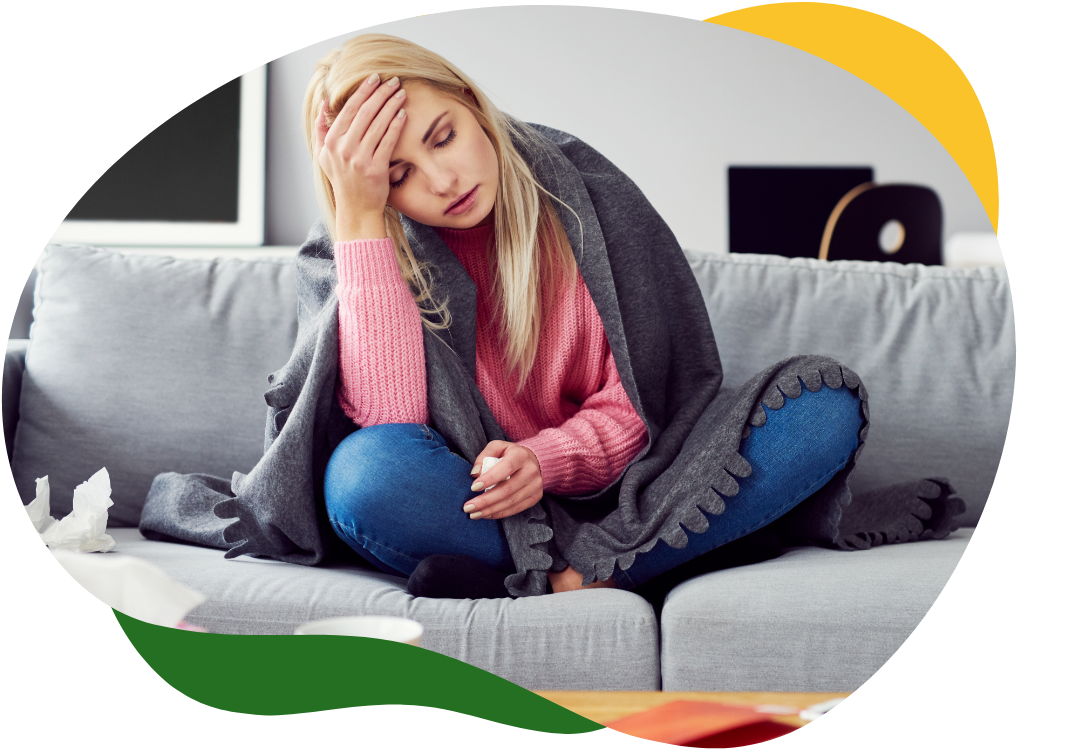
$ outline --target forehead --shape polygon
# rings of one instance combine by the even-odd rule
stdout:
[[[455,99],[420,81],[411,81],[404,84],[403,88],[407,94],[408,101],[406,107],[409,111],[413,107],[422,108],[440,106],[445,108],[449,105],[458,103]]]
[[[422,139],[438,117],[444,113],[448,113],[431,135],[431,139],[445,134],[447,124],[452,122],[463,123],[463,114],[470,116],[469,110],[453,98],[421,82],[408,82],[402,86],[406,94],[406,102],[403,107],[407,115],[407,120],[392,152],[391,161],[406,162],[414,162],[424,157],[428,147]]]

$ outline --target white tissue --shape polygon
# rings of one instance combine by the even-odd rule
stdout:
[[[108,516],[108,508],[113,504],[108,473],[104,467],[74,490],[72,512],[57,522],[50,514],[50,490],[47,476],[36,480],[36,498],[26,508],[31,521],[49,548],[71,550],[83,552],[106,552],[115,549],[115,541],[105,533]]]
[[[500,458],[491,456],[483,458],[481,468],[479,475],[483,474],[498,463]],[[484,489],[483,492],[487,492],[497,485],[495,484]],[[506,480],[511,478],[509,475]]]
[[[207,600],[206,596],[170,578],[157,567],[138,558],[120,554],[105,556],[80,555],[66,550],[54,550],[55,557],[73,578],[93,595],[110,607],[138,620],[166,627],[176,627],[190,610]]]
[[[36,530],[40,534],[55,523],[55,519],[50,516],[50,488],[47,476],[36,480],[36,497],[30,504],[26,506],[26,510]]]

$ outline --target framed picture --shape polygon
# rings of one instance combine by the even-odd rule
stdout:
[[[264,240],[264,216],[266,115],[266,66],[262,66],[222,86],[178,113],[134,146],[99,179],[76,204],[53,237],[52,242],[124,246],[260,246]]]

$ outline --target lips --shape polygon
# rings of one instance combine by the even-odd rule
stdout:
[[[445,211],[445,215],[459,215],[469,210],[474,205],[480,186],[475,186],[472,190],[461,196]]]

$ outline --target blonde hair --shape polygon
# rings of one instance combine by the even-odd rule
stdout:
[[[383,81],[398,76],[402,85],[417,81],[453,99],[470,110],[489,139],[497,154],[499,185],[495,206],[494,246],[489,249],[490,262],[496,264],[494,290],[498,295],[506,375],[516,375],[519,390],[524,387],[536,356],[543,317],[559,286],[575,279],[576,261],[552,201],[562,202],[543,188],[513,144],[512,132],[525,139],[542,139],[534,130],[499,111],[467,76],[440,56],[409,41],[383,34],[368,34],[354,38],[320,59],[305,94],[302,118],[307,143],[313,163],[317,195],[328,231],[335,240],[335,201],[332,187],[312,150],[313,127],[323,99],[328,103],[327,125],[331,124],[357,86],[375,71]],[[446,300],[436,301],[428,271],[417,261],[411,249],[397,211],[388,205],[384,211],[386,231],[395,244],[401,274],[413,290],[425,326],[435,331],[449,327],[451,320]]]

